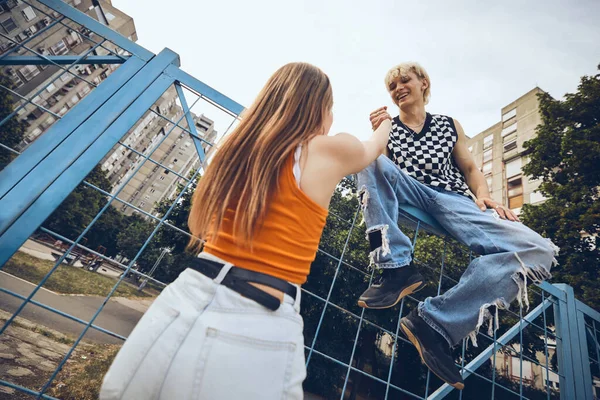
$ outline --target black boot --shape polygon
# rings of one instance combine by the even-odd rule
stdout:
[[[411,341],[418,351],[423,363],[436,375],[445,382],[454,387],[461,390],[465,387],[459,369],[456,365],[449,346],[446,340],[419,316],[416,308],[406,317],[402,318],[400,322],[402,330],[406,337]]]
[[[358,305],[363,308],[382,309],[393,307],[404,297],[409,295],[421,289],[425,286],[423,277],[411,263],[409,265],[397,268],[387,268],[383,269],[381,275],[360,297],[358,301]]]

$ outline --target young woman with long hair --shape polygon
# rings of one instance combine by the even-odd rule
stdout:
[[[382,154],[388,140],[391,124],[385,112],[381,113],[382,122],[368,140],[362,141],[349,134],[327,136],[333,121],[332,109],[333,97],[329,78],[319,69],[307,63],[289,63],[273,74],[234,131],[226,137],[212,158],[196,189],[188,222],[191,233],[204,241],[203,252],[174,282],[165,288],[138,324],[120,351],[105,378],[100,399],[267,399],[303,399],[302,382],[306,376],[302,319],[300,315],[300,285],[306,281],[326,220],[330,198],[342,177],[361,170]],[[199,241],[192,239],[190,249],[199,252]]]

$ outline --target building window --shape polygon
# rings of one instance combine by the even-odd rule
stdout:
[[[7,32],[5,33],[9,33],[17,29],[18,27],[12,17],[10,17],[5,20],[1,22],[0,23],[1,24],[3,29]]]
[[[67,106],[72,107],[80,100],[78,96],[76,95],[75,95],[67,102]]]
[[[15,40],[20,43],[27,39],[28,36],[23,32],[21,32],[15,36]]]
[[[511,119],[516,116],[516,108],[513,109],[505,113],[502,117],[502,121],[505,122]]]
[[[474,146],[469,146],[468,148],[469,152],[471,152],[472,154]]]
[[[487,178],[486,176],[486,180],[488,188],[491,193],[492,189],[492,176],[488,176]]]
[[[165,175],[167,175],[171,172],[169,170],[165,169],[164,172]]]
[[[502,136],[503,137],[511,133],[516,132],[517,128],[517,122],[515,122],[515,123],[503,129],[501,134]]]
[[[517,148],[517,143],[516,139],[514,139],[504,143],[504,151],[505,153],[515,149]]]
[[[493,144],[493,135],[488,135],[490,136],[485,137],[483,143],[483,148],[486,149],[492,146]]]
[[[507,180],[507,185],[508,205],[510,209],[514,209],[519,208],[523,205],[523,191],[522,176],[517,176]]]
[[[532,204],[538,203],[546,200],[547,199],[541,192],[537,191],[530,193],[530,198],[529,203]]]
[[[30,81],[32,79],[41,72],[39,70],[36,66],[32,65],[27,65],[20,69],[19,70],[19,71],[22,75],[26,81]]]
[[[491,162],[484,163],[482,169],[483,174],[486,175],[491,173],[492,171],[492,162],[490,161]]]
[[[164,174],[163,176],[160,176],[159,180],[161,180],[161,181],[165,179],[165,178]]]
[[[21,11],[26,21],[30,21],[36,18],[37,15],[35,13],[32,7],[31,6],[27,6],[29,7],[26,7]]]
[[[492,149],[490,149],[485,151],[484,150],[483,157],[483,163],[486,163],[492,160]]]
[[[145,206],[145,202],[143,201],[142,200],[139,204],[140,209],[141,208]]]
[[[8,72],[14,86],[15,87],[17,88],[23,85],[24,83],[20,77],[12,69],[8,69]]]
[[[511,161],[507,163],[506,164],[506,178],[510,178],[514,176],[522,174],[521,173],[522,162],[521,158],[517,158],[517,159]]]
[[[149,193],[152,193],[150,194],[155,193],[156,190],[153,188],[151,189],[150,189]]]
[[[55,55],[63,55],[67,53],[68,53],[68,46],[63,42],[65,41],[61,40],[60,41],[50,47],[50,51]]]
[[[511,374],[514,378],[518,378],[522,377],[529,380],[532,378],[532,363],[525,360],[521,362],[520,358],[516,357],[511,357],[511,366],[512,374]],[[521,366],[522,364],[522,372],[521,370]]]

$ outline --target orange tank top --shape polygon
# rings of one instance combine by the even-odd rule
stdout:
[[[238,246],[233,234],[234,210],[230,209],[226,211],[221,230],[213,237],[209,236],[204,247],[205,251],[242,268],[267,274],[297,284],[303,284],[307,279],[311,264],[315,257],[326,220],[328,211],[309,198],[298,186],[293,173],[294,155],[292,154],[282,169],[279,181],[279,187],[267,209],[263,226],[256,232],[253,242],[253,249]]]

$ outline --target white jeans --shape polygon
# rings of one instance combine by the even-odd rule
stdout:
[[[306,376],[302,319],[299,313],[300,299],[300,287],[296,300],[287,295],[277,311],[272,311],[220,284],[230,268],[227,264],[214,281],[192,269],[185,270],[173,283],[166,287],[139,322],[121,349],[105,377],[99,399],[151,400],[208,399],[212,400],[243,399],[303,399],[302,383]],[[200,254],[215,261],[215,256]]]

